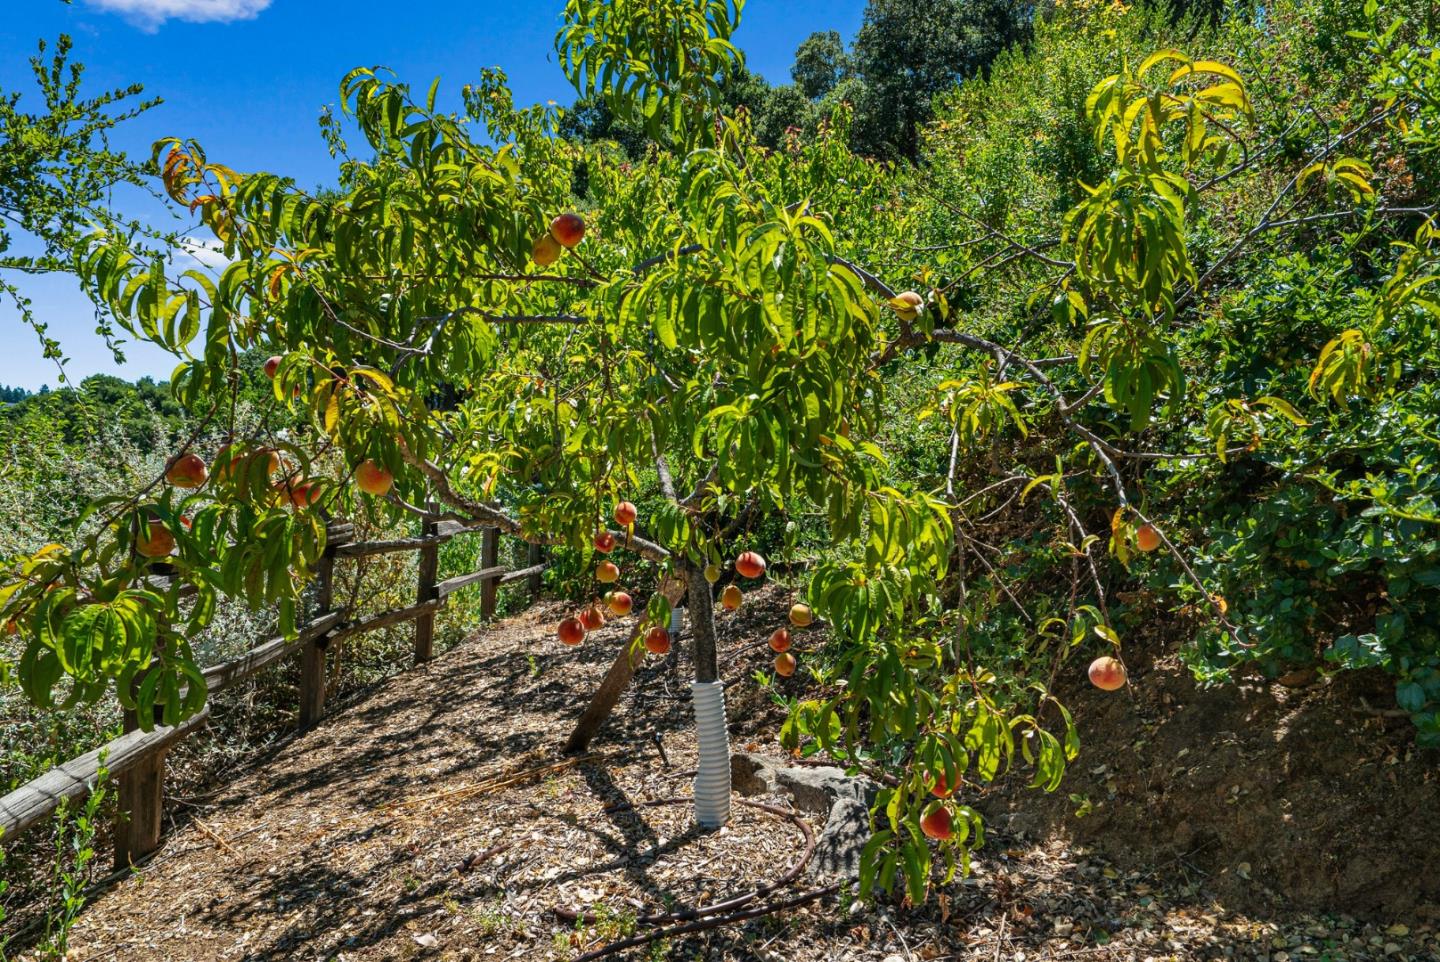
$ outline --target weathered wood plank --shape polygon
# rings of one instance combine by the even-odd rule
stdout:
[[[529,580],[527,586],[532,596],[531,601],[540,593],[542,586],[542,574],[545,569],[545,550],[543,546],[537,543],[528,544],[527,566],[524,570]],[[502,578],[502,584],[506,582]]]
[[[326,526],[326,540],[327,546],[337,546],[353,541],[355,532],[354,523],[344,522],[336,522]]]
[[[439,554],[438,545],[433,544],[421,549],[417,565],[417,604],[422,604],[439,598],[436,581],[438,576]],[[414,649],[413,661],[418,665],[434,657],[434,610],[419,615],[415,622]],[[429,538],[438,535],[438,523],[427,519],[422,533]]]
[[[205,724],[209,716],[208,704],[200,712],[176,726],[155,728],[152,732],[134,731],[125,734],[103,746],[67,762],[0,798],[0,827],[7,842],[51,815],[62,800],[76,798],[88,793],[100,766],[99,759],[102,752],[107,753],[105,765],[112,778],[128,771]]]
[[[380,613],[340,627],[329,635],[330,644],[353,636],[381,628],[413,620],[425,614],[434,612],[445,604],[445,599],[434,599],[408,607]]]
[[[503,586],[518,581],[536,578],[544,572],[548,566],[546,563],[538,563],[522,569],[508,572],[500,576],[499,584]],[[532,590],[537,590],[532,579],[530,586]]]
[[[358,542],[336,546],[336,557],[352,558],[365,557],[389,553],[416,551],[440,545],[449,540],[453,535],[432,534],[426,536],[367,542]]]
[[[282,636],[271,639],[237,658],[206,669],[203,673],[210,693],[222,691],[247,678],[274,663],[287,657],[306,643],[340,623],[344,615],[344,611],[334,611],[320,616],[303,626],[295,640],[289,641]]]
[[[437,522],[437,533],[444,536],[452,536],[480,532],[490,526],[480,524],[472,525],[464,525],[459,522],[448,520]]]
[[[114,836],[114,864],[117,871],[127,869],[160,847],[163,830],[165,764],[169,749],[159,746],[149,752],[134,765],[115,778],[117,806]]]
[[[326,694],[326,646],[312,639],[303,644],[300,684],[299,726],[303,731],[313,726],[323,717]],[[316,610],[321,613],[329,613],[333,606],[333,590],[335,559],[334,549],[327,547],[317,568],[316,587]]]
[[[507,569],[503,566],[497,566],[492,568],[484,568],[440,582],[437,586],[438,596],[444,597],[472,584],[489,579],[498,579],[504,584],[507,576]]]

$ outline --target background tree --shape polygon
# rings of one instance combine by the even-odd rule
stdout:
[[[932,99],[967,78],[981,75],[1000,52],[1029,38],[1034,5],[1020,0],[869,0],[861,27],[855,38],[852,56],[855,72],[864,85],[855,104],[856,117],[853,135],[857,149],[882,156],[915,159],[918,146],[918,128],[932,116]]]
[[[44,41],[30,64],[43,105],[39,111],[26,111],[21,91],[0,91],[0,216],[7,224],[0,232],[0,295],[10,299],[23,319],[36,333],[46,358],[56,361],[64,381],[62,346],[47,334],[48,323],[36,317],[16,275],[73,270],[72,257],[81,238],[96,227],[137,238],[152,234],[137,221],[121,218],[108,203],[115,188],[124,184],[148,190],[153,170],[108,147],[107,135],[113,128],[158,104],[158,100],[139,100],[143,89],[136,84],[92,97],[82,95],[83,66],[70,60],[71,39],[62,34],[47,61]],[[102,313],[97,322],[118,363],[124,357],[114,339],[115,330]]]
[[[852,75],[853,68],[842,39],[838,31],[816,31],[805,39],[796,50],[794,62],[791,68],[791,77],[801,93],[810,100],[817,100],[829,93],[840,83]]]

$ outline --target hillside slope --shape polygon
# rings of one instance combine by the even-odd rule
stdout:
[[[578,649],[562,649],[552,638],[559,605],[541,605],[479,634],[430,664],[386,681],[204,799],[183,808],[162,852],[135,876],[98,897],[78,921],[76,959],[193,960],[570,959],[633,930],[635,914],[721,899],[781,872],[802,848],[798,830],[762,812],[738,806],[733,824],[718,834],[694,832],[685,805],[619,810],[614,806],[684,795],[694,757],[684,659],[673,669],[651,658],[590,757],[575,762],[553,754],[626,628],[610,625]],[[922,909],[828,902],[670,941],[654,958],[777,960],[993,959],[1274,958],[1277,946],[1339,959],[1431,959],[1440,953],[1432,919],[1395,911],[1382,923],[1280,910],[1267,915],[1245,912],[1246,899],[1228,900],[1224,878],[1185,867],[1198,855],[1145,862],[1149,847],[1115,859],[1074,846],[1043,820],[1059,803],[1027,793],[1029,841],[1004,830],[993,831],[971,878],[953,883]],[[772,752],[780,713],[749,676],[766,662],[763,637],[789,598],[773,585],[720,623],[737,747]],[[1111,756],[1093,722],[1121,731],[1134,707],[1076,697],[1091,740],[1081,761],[1090,770]],[[1196,794],[1191,823],[1236,812],[1223,798]],[[1107,799],[1090,822],[1117,831],[1123,806]],[[593,924],[566,924],[554,908],[598,906]],[[1331,830],[1355,833],[1362,827],[1331,822]],[[1406,761],[1388,767],[1403,781]],[[783,684],[798,695],[799,675]]]

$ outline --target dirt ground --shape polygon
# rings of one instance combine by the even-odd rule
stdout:
[[[1007,784],[991,798],[986,811],[1008,828],[1031,836],[1069,840],[1134,871],[1168,859],[1204,873],[1207,890],[1226,905],[1261,915],[1283,910],[1342,911],[1362,917],[1440,923],[1440,750],[1416,749],[1410,721],[1373,706],[1393,705],[1393,682],[1382,673],[1349,672],[1326,678],[1304,670],[1270,683],[1255,673],[1240,684],[1202,689],[1172,653],[1128,650],[1132,683],[1118,699],[1079,684],[1060,694],[1075,714],[1085,752],[1059,792],[1046,798]],[[1088,816],[1076,819],[1074,794],[1091,804]]]
[[[76,924],[74,959],[158,961],[569,959],[646,928],[635,917],[719,900],[782,874],[801,850],[801,832],[790,820],[740,806],[732,824],[715,834],[694,830],[685,805],[642,805],[688,793],[694,754],[684,662],[648,661],[588,758],[566,761],[556,750],[628,631],[628,618],[566,650],[553,639],[558,605],[542,605],[493,626],[421,669],[398,675],[337,710],[317,729],[288,741],[206,797],[181,808],[163,850],[133,877],[99,895]],[[1241,899],[1204,842],[1245,807],[1276,809],[1267,819],[1282,819],[1287,794],[1295,822],[1313,815],[1317,780],[1367,779],[1375,795],[1353,801],[1364,814],[1404,821],[1399,804],[1417,804],[1434,829],[1437,797],[1421,798],[1411,761],[1377,759],[1366,773],[1273,771],[1269,782],[1246,777],[1233,804],[1224,796],[1181,800],[1152,784],[1150,762],[1185,721],[1161,691],[1121,707],[1076,705],[1090,738],[1077,773],[1087,774],[1023,818],[1022,796],[1002,788],[985,801],[998,823],[971,876],[947,886],[922,910],[830,897],[798,909],[628,950],[616,958],[908,962],[912,960],[1440,959],[1440,941],[1424,895],[1439,873],[1423,859],[1408,866],[1414,898],[1378,906],[1355,893],[1342,898],[1366,915],[1321,914],[1318,896],[1352,889],[1300,886],[1314,904]],[[774,753],[780,713],[750,675],[767,664],[763,641],[790,601],[773,585],[718,621],[737,747]],[[1255,749],[1244,737],[1222,738],[1216,722],[1216,749],[1171,756],[1176,766],[1198,768],[1176,792],[1192,794],[1237,738],[1236,753]],[[1309,868],[1250,857],[1252,886],[1282,886]],[[1125,724],[1152,749],[1117,752],[1100,740]],[[1076,822],[1066,792],[1090,791],[1094,814]],[[1314,844],[1319,827],[1297,828],[1297,844]],[[1175,815],[1189,819],[1191,838],[1176,839]],[[564,907],[589,911],[580,923],[556,916]],[[1151,827],[1139,817],[1162,790]],[[1149,843],[1162,837],[1179,852],[1171,858]],[[1326,850],[1344,854],[1352,839],[1336,838]],[[1304,737],[1300,722],[1272,738]],[[799,695],[802,671],[781,688]],[[1271,828],[1258,818],[1245,839]],[[1144,842],[1127,853],[1125,832]],[[1287,836],[1275,835],[1275,848],[1294,847]]]

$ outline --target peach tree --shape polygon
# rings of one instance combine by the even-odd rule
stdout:
[[[1095,411],[1134,437],[1180,404],[1187,387],[1168,331],[1178,304],[1202,283],[1186,251],[1187,217],[1200,181],[1224,170],[1251,114],[1244,83],[1230,67],[1166,51],[1098,83],[1087,107],[1112,169],[1059,224],[1063,261],[1020,246],[1013,255],[1055,268],[1032,300],[1085,330],[1068,356],[1039,360],[976,333],[900,241],[913,226],[904,173],[852,155],[838,126],[774,153],[756,147],[745,118],[723,115],[723,81],[742,61],[731,39],[741,4],[724,0],[569,0],[556,48],[571,81],[654,141],[643,159],[557,136],[557,110],[515,106],[502,73],[487,70],[452,111],[378,70],[356,69],[341,84],[342,115],[323,126],[338,167],[334,190],[311,194],[280,175],[230,170],[184,139],[156,144],[164,191],[222,245],[229,263],[217,276],[173,269],[99,233],[76,251],[76,269],[92,296],[127,330],[176,354],[172,390],[200,427],[232,424],[240,354],[271,353],[275,408],[307,418],[308,432],[235,434],[219,452],[181,444],[166,475],[132,496],[94,504],[73,540],[12,560],[0,616],[25,639],[16,677],[41,707],[115,694],[144,719],[172,724],[203,706],[206,690],[186,634],[208,621],[221,594],[274,610],[282,631],[294,633],[330,515],[446,516],[538,542],[609,555],[616,545],[661,569],[661,586],[641,620],[660,626],[683,590],[694,630],[696,682],[718,682],[710,568],[734,556],[755,514],[822,516],[833,548],[809,569],[804,599],[830,627],[836,685],[794,707],[781,739],[799,752],[819,751],[884,776],[862,882],[923,898],[932,877],[933,839],[950,873],[983,837],[972,788],[1023,761],[1035,787],[1053,791],[1079,747],[1069,713],[1039,684],[1018,702],[967,651],[975,610],[965,604],[965,501],[954,467],[1009,433],[1051,434],[1062,452],[1053,471],[1020,476],[1025,497],[1048,498],[1058,513],[1059,566],[1089,578],[1066,617],[1036,627],[1120,650],[1098,564],[1106,548],[1121,561],[1160,548],[1172,554],[1238,646],[1248,643],[1160,526],[1132,501],[1121,437],[1097,433]],[[952,439],[951,484],[933,492],[898,483],[886,466],[888,372],[915,351],[954,354],[929,391]],[[1331,393],[1363,389],[1374,377],[1363,334],[1344,335],[1321,356],[1315,384]],[[1212,429],[1223,454],[1226,437],[1300,415],[1278,396],[1216,408]],[[1091,531],[1068,492],[1080,475],[1108,489],[1115,508],[1109,532]],[[637,520],[629,501],[648,484],[659,493]],[[1332,159],[1311,176],[1364,180]],[[1119,661],[1098,668],[1097,685],[1124,684]],[[174,572],[168,583],[145,577],[159,558]],[[958,579],[961,605],[941,601]]]

